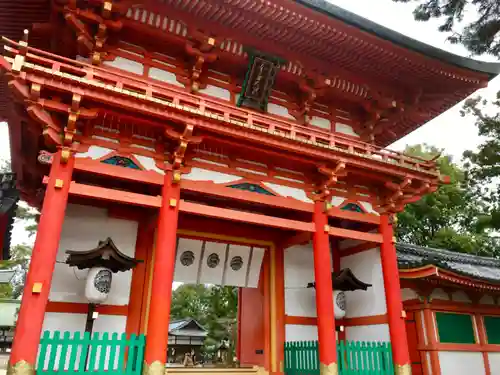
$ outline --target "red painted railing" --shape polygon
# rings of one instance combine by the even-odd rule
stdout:
[[[245,126],[274,135],[318,147],[340,151],[360,157],[380,161],[425,173],[436,175],[436,166],[435,162],[416,157],[409,156],[403,153],[386,149],[348,137],[336,133],[332,133],[319,128],[307,127],[276,117],[237,107],[232,104],[195,95],[174,86],[138,77],[131,74],[94,66],[83,62],[73,60],[28,46],[23,65],[23,70],[28,71],[33,70],[53,77],[89,80],[104,88],[110,88],[114,91],[134,96],[140,101],[151,101],[167,105],[172,109],[188,112],[192,115],[201,115],[236,125]],[[11,56],[4,58],[12,64],[14,60],[13,56],[19,55],[22,47],[17,43],[4,38],[5,42],[13,47],[4,47]]]

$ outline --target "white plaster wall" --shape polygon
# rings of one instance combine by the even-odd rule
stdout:
[[[418,298],[418,294],[413,290],[408,288],[404,288],[402,289],[401,290],[401,295],[402,301],[410,300]]]
[[[388,324],[376,324],[378,325],[356,326],[350,327],[346,327],[346,339],[349,341],[369,341],[388,342],[390,341],[390,337]]]
[[[449,295],[446,293],[440,288],[437,288],[433,290],[430,296],[433,299],[449,300]]]
[[[164,171],[159,168],[156,166],[156,162],[153,158],[135,154],[134,155],[144,168],[145,170],[149,171],[153,171],[158,173],[162,175],[164,175]]]
[[[354,275],[362,281],[373,285],[366,291],[355,291],[346,293],[346,318],[369,316],[384,314],[387,312],[383,277],[379,248],[373,249],[341,258],[341,268],[350,268]]]
[[[492,375],[500,374],[500,353],[496,352],[494,353],[488,353],[488,358],[490,369]]]
[[[457,291],[452,294],[452,300],[458,302],[472,303],[472,302],[465,292],[461,291]]]
[[[78,158],[84,158],[88,157],[94,160],[102,157],[114,151],[111,149],[98,146],[90,145],[87,151],[87,152],[80,153],[76,153],[75,157]]]
[[[58,330],[62,332],[67,331],[72,333],[77,332],[83,333],[86,321],[86,314],[64,313],[54,313],[50,312],[45,314],[45,317],[43,325],[43,331],[54,331]],[[96,320],[94,321],[93,332],[124,333],[126,329],[126,316],[116,315],[106,315],[100,314]]]
[[[478,352],[438,352],[441,371],[441,375],[485,375],[484,363],[482,353]],[[497,374],[496,372],[492,371],[492,374]]]
[[[305,202],[310,203],[314,202],[309,198],[308,199],[306,192],[302,189],[290,187],[288,186],[280,185],[273,183],[264,182],[264,185],[275,191],[278,194],[284,197],[289,197]]]
[[[494,305],[495,303],[495,301],[493,297],[488,295],[483,295],[479,302],[481,304]],[[500,375],[500,372],[499,373]]]
[[[349,125],[348,125],[341,123],[336,123],[335,130],[336,128],[336,132],[358,137],[360,136],[354,132],[353,128]]]
[[[142,64],[135,61],[118,56],[112,61],[105,61],[104,64],[105,65],[109,66],[123,70],[140,75],[142,75],[144,71],[144,67]]]
[[[112,239],[120,251],[129,256],[134,257],[138,223],[133,221],[111,218],[107,216],[107,210],[88,206],[69,204],[67,208],[55,267],[49,297],[49,301],[88,303],[84,295],[86,271],[73,268],[64,263],[67,257],[66,250],[82,251],[91,249],[97,246],[99,240],[105,240],[108,236]],[[115,305],[127,305],[129,300],[130,287],[132,271],[113,274],[112,287],[106,304]]]
[[[285,107],[274,103],[269,103],[267,107],[267,109],[268,113],[284,117],[290,119],[295,120],[295,118],[289,114],[288,108]]]
[[[165,70],[154,67],[150,67],[148,74],[149,78],[169,83],[177,86],[184,87],[183,83],[178,82],[175,74]]]
[[[192,168],[190,173],[182,175],[182,178],[186,180],[201,181],[212,181],[215,183],[220,184],[229,183],[241,179],[242,177],[234,175],[218,172],[213,171],[195,167]]]
[[[331,130],[331,122],[329,119],[315,116],[313,116],[309,119],[309,123],[314,126],[316,126],[329,131]]]
[[[297,341],[309,341],[318,340],[318,335],[317,326],[305,325],[294,325],[287,324],[285,327],[285,338],[286,342]]]
[[[200,89],[199,92],[208,95],[225,100],[229,101],[231,97],[230,91],[226,89],[212,85],[207,85],[205,89]]]
[[[299,245],[291,247],[285,250],[284,258],[285,274],[285,314],[293,316],[299,316],[316,317],[315,288],[307,288],[307,284],[314,281],[314,260],[312,247],[311,243],[306,245]]]

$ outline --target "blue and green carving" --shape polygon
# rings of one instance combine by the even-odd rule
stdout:
[[[349,203],[345,205],[341,208],[343,210],[355,212],[362,213],[364,212],[362,208],[358,205],[353,203]]]
[[[275,196],[275,194],[274,194],[260,186],[260,185],[249,183],[239,183],[241,184],[236,184],[228,186],[228,187],[241,190],[253,192],[261,194]]]
[[[126,157],[118,156],[116,156],[116,155],[102,161],[102,163],[118,166],[128,168],[140,170],[141,168],[131,159]]]

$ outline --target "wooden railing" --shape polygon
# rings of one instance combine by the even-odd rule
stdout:
[[[115,333],[111,334],[105,333],[93,333],[92,338],[88,332],[81,335],[78,331],[72,335],[68,331],[62,334],[58,331],[51,332],[45,331],[41,339],[36,371],[37,375],[54,375],[63,373],[71,375],[96,374],[123,375],[141,375],[144,355],[145,341],[145,336],[132,334],[129,338],[125,333],[119,335]]]
[[[338,369],[340,375],[394,375],[394,370],[390,343],[368,342],[360,342],[338,341],[337,346]],[[285,343],[285,375],[320,375],[320,365],[318,355],[318,341],[301,341],[299,342],[289,342]]]
[[[346,154],[374,160],[430,174],[436,175],[436,166],[434,162],[411,156],[395,151],[382,148],[362,141],[318,128],[304,126],[276,117],[237,107],[232,104],[191,94],[174,86],[139,77],[125,72],[120,72],[98,67],[79,61],[73,60],[34,48],[28,47],[21,65],[23,71],[32,71],[45,76],[51,79],[76,81],[88,86],[96,87],[132,97],[140,102],[147,102],[168,107],[175,110],[186,112],[191,116],[198,116],[262,132],[318,147],[342,152]],[[20,57],[22,47],[15,42],[3,37],[6,52],[12,56],[3,57],[9,64],[14,64],[15,56]]]

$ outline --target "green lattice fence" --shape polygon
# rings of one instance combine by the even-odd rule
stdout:
[[[357,342],[341,341],[337,343],[337,351],[339,371],[339,375],[394,375],[391,347],[389,343],[367,342]],[[289,342],[285,343],[285,375],[320,375],[318,352],[318,345],[317,341],[301,341],[299,342]]]
[[[41,339],[37,365],[37,375],[53,375],[66,374],[71,375],[82,374],[131,375],[141,375],[145,343],[145,336],[132,334],[129,338],[126,334],[93,333],[92,338],[89,333],[81,334],[77,332],[72,335],[68,331],[62,334],[58,331],[50,332],[45,330]]]

